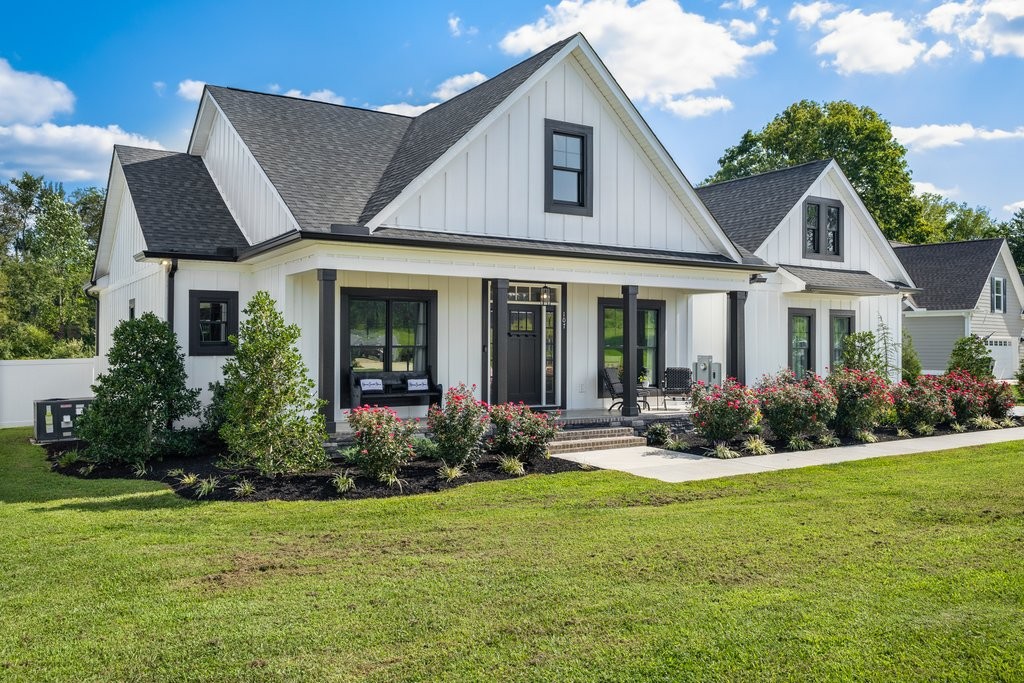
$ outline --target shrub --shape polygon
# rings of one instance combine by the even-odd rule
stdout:
[[[449,483],[467,474],[461,465],[451,465],[443,464],[437,471],[437,475],[442,479]]]
[[[955,418],[953,403],[941,381],[931,376],[921,376],[915,385],[903,382],[891,389],[898,424],[904,428],[913,430],[919,433],[922,424],[933,428],[937,425],[952,422]]]
[[[1018,383],[1018,387],[1024,388],[1024,359],[1023,357],[1015,374],[1015,378]]]
[[[842,445],[841,440],[833,433],[829,431],[825,431],[817,437],[817,442],[820,446],[827,447],[837,447]]]
[[[498,468],[500,472],[513,476],[523,476],[525,473],[524,463],[520,460],[512,456],[501,456],[498,461]]]
[[[963,423],[967,423],[985,413],[987,406],[983,383],[966,371],[955,370],[946,373],[941,379],[942,387],[951,400],[956,421]]]
[[[841,367],[850,369],[864,371],[874,371],[880,373],[884,373],[885,363],[883,356],[878,347],[878,342],[874,333],[870,331],[863,331],[847,335],[842,341],[842,354]]]
[[[428,412],[427,424],[437,446],[437,457],[448,467],[462,467],[475,465],[479,457],[481,449],[481,442],[488,425],[488,411],[486,402],[476,400],[473,395],[476,385],[469,387],[462,383],[448,389],[444,398],[443,406],[432,405]]]
[[[802,451],[814,449],[814,443],[808,439],[801,437],[794,437],[788,441],[787,445],[790,450],[795,451]]]
[[[203,407],[200,431],[202,440],[211,450],[220,451],[224,449],[226,445],[221,437],[220,432],[227,420],[226,387],[222,382],[212,382],[207,385],[210,393],[210,401]]]
[[[722,387],[706,386],[699,383],[693,389],[693,402],[694,412],[692,417],[697,433],[711,442],[725,442],[734,439],[752,426],[758,411],[758,401],[753,390],[736,382],[730,378],[725,381]]]
[[[1011,409],[1016,403],[1016,393],[1013,386],[991,379],[983,382],[981,388],[986,404],[985,414],[995,419],[1001,419],[1007,417]]]
[[[216,491],[220,483],[220,479],[214,476],[210,476],[204,479],[200,479],[195,486],[195,492],[196,498],[202,498],[207,497]]]
[[[871,430],[875,427],[880,416],[893,402],[887,378],[872,370],[864,371],[848,368],[833,373],[827,380],[835,393],[837,404],[833,427],[840,436],[850,436]]]
[[[870,430],[859,430],[853,433],[853,438],[862,443],[876,443],[878,440],[877,436]]]
[[[658,447],[666,444],[672,436],[672,431],[668,424],[664,423],[653,423],[647,429],[645,434],[648,445]]]
[[[248,479],[243,478],[230,489],[234,496],[239,499],[251,497],[256,493],[256,486]]]
[[[337,473],[331,478],[331,485],[333,486],[337,493],[342,494],[355,490],[355,481],[348,470],[344,470],[346,471]]]
[[[992,378],[993,359],[987,347],[981,338],[973,334],[969,336],[960,338],[954,345],[947,368],[947,374],[956,371],[964,372],[976,378]]]
[[[727,443],[723,442],[719,442],[707,451],[707,456],[719,459],[732,459],[741,457],[741,453],[729,447]]]
[[[502,455],[513,457],[525,463],[533,462],[537,457],[547,457],[548,444],[555,438],[559,429],[552,416],[545,413],[536,413],[523,403],[515,404],[508,403],[490,406],[490,418],[494,426],[494,434],[488,441],[491,450]]]
[[[415,457],[421,460],[438,460],[438,447],[436,443],[427,437],[417,435],[413,437],[413,445]]]
[[[219,431],[230,452],[229,463],[237,466],[254,467],[264,475],[315,470],[327,464],[324,443],[327,439],[324,417],[319,412],[322,402],[314,395],[314,387],[297,346],[300,330],[297,325],[286,325],[274,301],[266,291],[255,293],[244,311],[245,320],[241,323],[237,337],[230,338],[237,351],[224,365],[225,388],[224,405],[227,418]]]
[[[987,415],[983,415],[973,419],[970,424],[978,429],[989,430],[999,428],[999,423],[989,416]]]
[[[809,374],[798,381],[790,371],[783,371],[776,375],[763,378],[759,383],[757,392],[764,421],[778,439],[786,443],[797,437],[807,438],[821,434],[834,417],[836,409],[836,399],[832,388],[817,375]]]
[[[173,422],[194,414],[198,409],[198,390],[188,388],[183,355],[170,328],[152,313],[146,313],[136,319],[121,321],[113,331],[113,342],[108,355],[109,371],[100,375],[93,389],[95,399],[80,418],[76,426],[80,437],[89,444],[85,454],[95,462],[145,463],[160,454]]]
[[[412,441],[413,434],[416,428],[415,423],[401,420],[393,409],[386,407],[364,407],[352,409],[348,416],[348,421],[355,433],[355,447],[352,453],[352,461],[367,476],[385,483],[391,483],[397,480],[397,470],[412,458],[415,452]]]
[[[760,436],[751,436],[743,441],[743,450],[752,455],[766,455],[774,453],[775,449]]]
[[[920,358],[913,344],[912,337],[904,330],[902,342],[902,380],[910,384],[915,384],[922,373],[922,367]]]

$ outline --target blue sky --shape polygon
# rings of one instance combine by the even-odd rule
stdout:
[[[749,128],[757,129],[797,99],[845,99],[877,109],[907,146],[915,181],[957,200],[986,206],[1003,219],[1024,202],[1024,21],[1024,0],[775,3],[757,0],[674,1],[577,0],[559,2],[433,2],[385,3],[305,2],[47,3],[45,12],[26,2],[7,7],[0,31],[0,178],[28,169],[73,186],[104,183],[113,142],[183,149],[203,82],[407,111],[434,103],[517,62],[551,42],[581,29],[694,184],[715,171],[717,158]]]

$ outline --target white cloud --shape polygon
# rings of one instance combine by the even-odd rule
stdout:
[[[317,101],[340,105],[344,105],[346,101],[344,97],[338,95],[329,89],[324,89],[313,91],[307,94],[297,89],[291,89],[283,93],[285,96]]]
[[[438,101],[421,105],[416,105],[402,102],[400,103],[388,104],[375,107],[379,111],[407,116],[414,117],[438,105]]]
[[[477,27],[473,26],[463,27],[462,20],[458,15],[450,14],[448,18],[447,23],[450,34],[454,37],[461,37],[463,34],[472,36],[478,33]]]
[[[1024,57],[1024,3],[1019,0],[968,0],[964,2],[948,2],[934,8],[925,16],[924,24],[935,32],[957,37],[960,43],[970,49],[974,60],[981,61],[985,55]]]
[[[154,90],[158,96],[163,97],[166,89],[166,83],[162,81],[154,81],[153,86]]]
[[[939,187],[930,182],[924,181],[913,181],[913,186],[915,194],[922,194],[926,193],[939,195],[944,197],[951,198],[959,194],[959,187],[955,187],[946,189]]]
[[[271,93],[279,93],[282,87],[277,83],[272,83],[267,86],[268,91]]]
[[[85,125],[58,125],[49,122],[38,125],[16,124],[0,127],[0,173],[5,177],[24,171],[44,174],[51,180],[86,182],[85,181],[101,182],[106,180],[113,144],[121,144],[162,149],[160,143],[140,135],[127,132],[115,124],[104,127]]]
[[[177,89],[178,96],[189,101],[199,101],[202,96],[205,82],[190,79],[186,79],[179,82]]]
[[[662,105],[664,109],[682,118],[693,118],[705,116],[722,111],[727,111],[733,109],[733,104],[729,99],[720,96],[700,97],[688,96],[667,101]]]
[[[952,46],[943,40],[939,40],[924,54],[923,59],[926,63],[931,61],[944,59],[952,54],[953,50]]]
[[[737,77],[745,71],[752,59],[776,50],[773,41],[764,41],[751,45],[738,42],[726,27],[707,21],[703,16],[685,12],[675,0],[641,0],[633,4],[625,0],[562,0],[559,4],[546,7],[544,16],[532,23],[521,26],[505,35],[499,46],[507,53],[517,55],[534,53],[579,30],[584,33],[607,64],[629,96],[667,110],[687,111],[686,97],[695,91],[713,89],[719,79]]]
[[[487,76],[480,72],[476,71],[470,73],[453,76],[442,82],[432,94],[433,97],[443,101],[451,98],[487,80]]]
[[[892,131],[895,138],[902,144],[915,151],[923,151],[942,147],[961,146],[966,142],[978,140],[982,141],[1024,139],[1024,126],[1011,130],[977,128],[968,122],[960,124],[929,124],[916,127],[905,127],[893,126]]]
[[[1003,206],[1004,210],[1009,213],[1015,213],[1017,210],[1024,209],[1024,200],[1023,200],[1009,204]]]
[[[73,111],[75,98],[72,92],[64,83],[39,74],[17,71],[4,59],[0,58],[0,124],[17,122],[22,123],[38,123],[49,120],[58,113],[67,113]]]
[[[830,15],[842,8],[841,7],[825,1],[817,1],[805,4],[795,3],[790,10],[787,18],[798,23],[799,28],[806,30],[817,24],[823,16]]]
[[[758,29],[755,23],[737,19],[733,19],[728,24],[730,31],[735,35],[740,38],[752,36],[756,34]]]
[[[844,12],[832,19],[826,19],[819,22],[819,27],[825,34],[815,45],[817,55],[832,55],[831,65],[842,75],[858,73],[898,73],[910,68],[925,50],[925,45],[914,38],[910,26],[887,11],[865,14],[858,9]]]

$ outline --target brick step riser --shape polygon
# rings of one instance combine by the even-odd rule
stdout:
[[[646,445],[646,440],[638,437],[623,437],[612,439],[597,439],[589,441],[563,442],[560,444],[552,444],[549,448],[549,452],[553,455],[568,453],[636,447]]]
[[[559,432],[554,442],[560,442],[586,439],[605,438],[627,436],[631,437],[635,435],[634,428],[625,428],[588,429],[572,430],[567,430]]]

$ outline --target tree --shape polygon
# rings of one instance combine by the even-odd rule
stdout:
[[[12,251],[16,253],[20,251],[25,238],[33,223],[38,210],[38,203],[45,186],[43,176],[34,176],[26,172],[20,177],[11,179],[8,184],[0,187],[0,257]]]
[[[258,291],[243,311],[245,319],[240,325],[238,335],[230,338],[237,352],[224,364],[226,421],[220,432],[230,451],[230,462],[237,466],[251,466],[266,474],[311,470],[321,467],[327,462],[323,444],[327,438],[324,417],[319,411],[323,402],[314,396],[314,386],[297,346],[301,331],[297,325],[287,325],[275,302],[266,291]]]
[[[78,214],[85,232],[90,251],[95,251],[101,229],[105,202],[105,191],[96,187],[78,188],[68,198]]]
[[[1024,267],[1024,207],[1016,210],[1010,220],[1002,224],[1002,234],[1006,238],[1015,262],[1019,269]]]
[[[832,158],[837,161],[888,238],[918,243],[921,209],[914,196],[905,148],[895,140],[888,122],[868,106],[859,107],[845,100],[821,103],[803,100],[793,104],[757,132],[748,130],[736,146],[728,148],[719,160],[720,169],[705,182],[720,182],[815,160]]]
[[[992,370],[994,362],[990,352],[984,342],[979,336],[972,334],[958,339],[953,348],[947,367],[947,372],[962,371],[978,379],[993,378]]]
[[[919,355],[913,345],[913,341],[911,335],[904,330],[902,344],[902,379],[909,384],[916,384],[922,372],[922,367]]]

